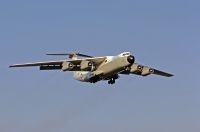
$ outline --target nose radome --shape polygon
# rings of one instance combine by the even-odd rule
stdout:
[[[127,60],[130,64],[133,64],[135,61],[135,57],[133,56],[129,56],[128,55]]]

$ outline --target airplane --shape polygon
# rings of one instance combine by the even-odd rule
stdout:
[[[33,67],[37,66],[41,70],[61,70],[65,72],[66,71],[73,71],[74,77],[76,80],[84,82],[95,83],[102,80],[107,81],[108,81],[108,84],[114,84],[117,78],[118,80],[121,74],[122,75],[128,75],[133,74],[141,76],[147,76],[153,74],[167,77],[171,77],[174,75],[169,73],[168,73],[146,66],[136,63],[135,62],[135,57],[130,53],[132,52],[125,52],[121,53],[118,55],[114,56],[110,56],[96,57],[83,54],[74,52],[75,53],[62,53],[46,54],[49,55],[60,55],[69,56],[69,59],[53,61],[37,62],[34,63],[16,64],[9,66],[10,68],[15,67]]]

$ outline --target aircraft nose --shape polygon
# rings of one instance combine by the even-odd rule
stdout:
[[[133,56],[129,56],[128,55],[127,60],[130,64],[133,64],[135,61],[135,57]]]

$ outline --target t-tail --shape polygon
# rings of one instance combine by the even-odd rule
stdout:
[[[49,55],[62,56],[69,56],[70,59],[75,60],[79,57],[92,58],[94,57],[92,56],[91,56],[79,53],[75,52],[73,53],[60,53],[46,54]]]

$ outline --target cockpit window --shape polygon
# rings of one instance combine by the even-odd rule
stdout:
[[[123,56],[125,56],[129,55],[129,53],[124,53]]]

